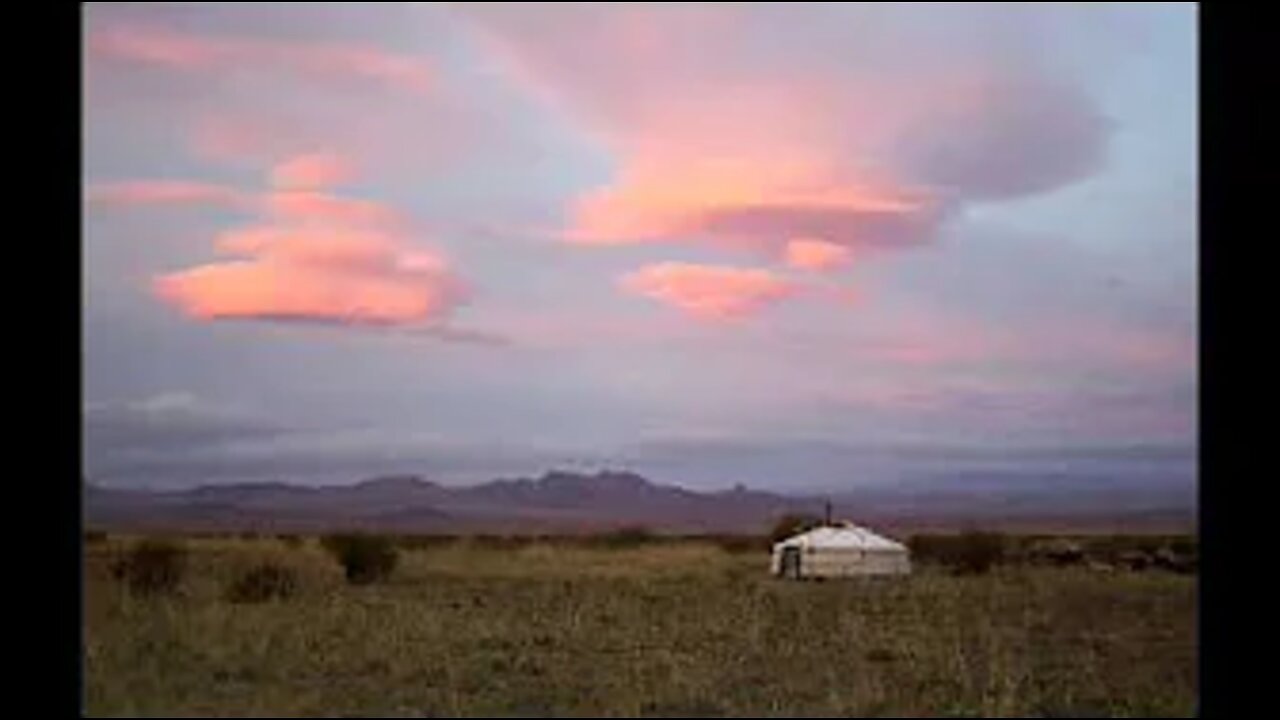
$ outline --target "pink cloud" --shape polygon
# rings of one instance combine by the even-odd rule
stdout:
[[[691,264],[674,262],[666,262],[645,266],[620,278],[619,286],[626,291],[665,303],[695,318],[706,320],[723,320],[753,314],[794,294],[795,290],[791,283],[766,270]]]
[[[208,205],[238,208],[250,203],[250,198],[235,189],[210,183],[181,180],[134,180],[101,183],[90,186],[86,191],[85,198],[88,202],[109,205],[149,205],[153,204],[192,205]]]
[[[272,172],[271,181],[273,186],[281,190],[300,191],[309,191],[320,190],[343,184],[353,176],[354,172],[350,162],[344,158],[330,153],[310,153],[293,157],[276,165]]]
[[[154,290],[158,297],[179,307],[190,317],[203,320],[240,319],[308,320],[360,324],[411,324],[427,322],[445,316],[457,302],[458,290],[446,276],[411,273],[368,272],[338,265],[313,265],[268,259],[210,264],[162,276],[155,281]]]
[[[587,244],[624,244],[640,242],[682,242],[720,238],[744,242],[762,238],[776,247],[785,244],[786,238],[796,234],[830,235],[846,244],[914,243],[930,228],[937,210],[925,195],[907,190],[849,185],[839,186],[819,179],[805,180],[805,174],[826,172],[798,164],[789,169],[782,160],[786,152],[778,149],[778,155],[770,160],[752,158],[746,155],[730,160],[719,158],[704,162],[695,157],[665,157],[647,149],[637,152],[644,157],[635,169],[626,169],[613,185],[585,193],[574,203],[570,239]]]
[[[342,163],[376,173],[381,183],[422,182],[434,176],[453,175],[478,156],[497,160],[524,140],[526,125],[476,99],[474,79],[435,74],[433,56],[440,48],[429,41],[396,52],[374,31],[387,15],[365,22],[330,25],[305,19],[284,34],[265,22],[260,30],[238,21],[241,30],[210,30],[187,24],[138,24],[121,16],[141,14],[103,12],[86,28],[85,71],[94,77],[84,90],[89,127],[111,127],[161,145],[185,143],[193,158],[247,170],[278,163],[286,173],[285,164],[320,151],[338,151]],[[340,186],[350,169],[330,177],[307,180],[279,188],[313,192]],[[250,22],[255,12],[229,13]]]
[[[431,74],[425,62],[417,57],[392,53],[368,46],[319,42],[296,42],[250,38],[203,36],[155,27],[117,26],[94,33],[90,39],[90,50],[103,56],[185,72],[243,70],[258,73],[284,70],[324,80],[347,78],[371,80],[391,88],[419,93],[430,87]]]
[[[381,203],[360,199],[344,197],[321,192],[301,191],[278,191],[266,194],[262,201],[265,211],[281,222],[312,225],[321,224],[387,226],[394,226],[404,222],[399,212]]]
[[[397,258],[397,242],[395,238],[381,232],[339,227],[295,227],[266,224],[242,228],[225,232],[218,237],[215,247],[220,253],[239,256],[253,256],[288,264],[324,265],[375,270],[380,268],[391,269]],[[437,260],[435,266],[443,264]]]
[[[823,271],[836,269],[845,266],[850,262],[852,254],[848,247],[814,238],[795,238],[788,242],[785,249],[785,262],[793,268],[812,271]]]
[[[286,159],[304,152],[303,147],[309,142],[305,132],[300,134],[297,127],[290,133],[289,123],[282,119],[265,117],[261,109],[251,114],[234,113],[224,109],[195,118],[191,121],[190,144],[194,154],[203,159],[224,163],[258,166],[265,160],[278,157]]]
[[[198,320],[246,319],[304,321],[357,325],[425,325],[442,322],[465,297],[465,289],[441,254],[408,241],[399,213],[379,202],[323,193],[287,190],[267,192],[255,205],[265,218],[259,223],[222,232],[215,240],[215,251],[236,259],[211,263],[157,277],[151,286],[156,296]],[[298,158],[274,169],[270,179],[288,185],[314,185],[349,176],[349,167],[329,154]]]
[[[896,248],[929,242],[958,205],[1042,192],[1082,178],[1099,167],[1106,129],[1088,96],[1028,58],[1011,58],[985,45],[981,31],[954,43],[906,43],[912,34],[931,31],[877,16],[861,23],[843,14],[862,10],[807,6],[796,11],[840,16],[813,18],[827,29],[813,37],[779,38],[770,10],[747,7],[613,6],[529,11],[464,8],[482,42],[519,86],[579,123],[613,155],[617,168],[611,181],[582,193],[571,206],[566,238],[581,244],[713,243],[784,252],[790,238],[812,236],[842,247]],[[897,47],[930,48],[904,57]]]

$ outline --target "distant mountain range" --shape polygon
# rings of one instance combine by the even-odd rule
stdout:
[[[273,483],[209,485],[182,491],[158,491],[110,489],[87,484],[84,495],[86,524],[111,528],[206,530],[254,528],[284,531],[313,531],[340,527],[402,532],[529,531],[588,531],[633,524],[682,531],[761,531],[779,514],[806,508],[803,500],[747,489],[704,493],[653,483],[634,473],[604,471],[592,475],[551,471],[538,478],[503,479],[468,487],[448,487],[412,476],[380,477],[347,486],[320,487]]]
[[[379,477],[344,486],[305,486],[277,482],[209,485],[187,490],[163,491],[107,488],[85,482],[84,500],[86,526],[119,530],[315,532],[345,529],[411,533],[466,533],[588,532],[625,526],[642,526],[661,531],[765,533],[782,514],[797,512],[822,514],[824,500],[831,499],[837,515],[903,531],[922,528],[943,529],[972,525],[1013,528],[1182,529],[1194,526],[1194,501],[1101,491],[1075,498],[1043,488],[1020,493],[996,492],[993,487],[933,484],[816,496],[789,496],[738,487],[729,491],[702,492],[656,483],[632,472],[604,471],[592,474],[553,471],[536,478],[502,479],[467,487],[446,486],[413,476]]]

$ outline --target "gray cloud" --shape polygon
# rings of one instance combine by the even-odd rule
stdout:
[[[958,198],[973,201],[1003,200],[1050,191],[1096,174],[1104,165],[1111,122],[1102,115],[1095,102],[1078,86],[1040,78],[1018,78],[999,82],[990,92],[990,104],[979,111],[942,112],[925,119],[919,126],[906,132],[901,148],[914,175],[924,182]]]

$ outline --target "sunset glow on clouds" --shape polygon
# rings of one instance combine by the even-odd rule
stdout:
[[[788,241],[785,251],[786,263],[795,268],[814,271],[821,271],[837,269],[850,263],[852,252],[845,246],[814,238],[797,238]]]
[[[84,46],[86,392],[103,400],[238,394],[336,425],[402,426],[500,442],[536,428],[552,446],[619,447],[642,433],[830,437],[1031,438],[1044,443],[1097,441],[1093,428],[1134,426],[1163,442],[1193,443],[1196,330],[1195,11],[1174,6],[759,4],[253,4],[88,4]],[[965,399],[981,397],[1012,406],[975,419]],[[1149,400],[1131,415],[1112,399],[1129,392]]]
[[[161,204],[188,205],[209,205],[233,207],[241,206],[251,201],[233,189],[213,184],[195,181],[165,180],[137,180],[106,183],[89,187],[86,191],[86,200],[92,203],[108,205],[138,205]]]
[[[805,35],[780,36],[762,24],[770,21],[738,5],[689,8],[630,7],[614,12],[598,8],[522,11],[496,7],[474,10],[484,33],[521,69],[517,76],[579,111],[617,154],[619,168],[610,184],[587,191],[576,200],[570,237],[584,243],[683,242],[711,239],[780,245],[795,235],[813,235],[835,244],[905,246],[929,240],[947,211],[959,203],[1013,197],[1052,189],[1084,177],[1103,159],[1107,125],[1089,97],[1070,82],[1028,62],[1014,70],[1004,58],[967,43],[903,64],[890,44],[849,51],[881,73],[849,68],[849,56],[813,54]],[[851,22],[846,40],[854,46],[864,32]],[[764,68],[755,53],[768,54],[772,66]],[[907,37],[920,33],[888,23]],[[590,57],[611,57],[611,63],[590,62]]]
[[[398,214],[379,203],[328,194],[328,186],[350,177],[348,163],[331,155],[308,155],[288,160],[272,169],[271,181],[278,189],[269,190],[257,203],[266,216],[263,222],[222,232],[215,242],[216,253],[235,258],[158,276],[154,283],[155,296],[182,309],[190,317],[201,320],[248,319],[388,325],[425,323],[446,318],[463,296],[463,287],[441,256],[429,250],[417,249],[394,228]],[[169,199],[164,193],[141,194],[161,203]]]
[[[330,154],[315,153],[293,157],[272,170],[272,185],[283,190],[317,190],[342,184],[353,176],[354,172],[345,159]]]
[[[258,72],[287,71],[322,80],[349,78],[383,83],[393,88],[419,92],[427,91],[430,83],[430,72],[420,60],[364,46],[324,42],[295,42],[247,37],[205,37],[157,27],[121,25],[102,29],[90,38],[90,50],[105,58],[147,65],[154,65],[185,72],[248,71]]]
[[[644,267],[623,277],[619,285],[628,291],[666,303],[701,319],[728,319],[756,312],[789,296],[793,291],[790,283],[765,270],[696,265],[684,263],[661,263]]]

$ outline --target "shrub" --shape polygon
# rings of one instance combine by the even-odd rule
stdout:
[[[909,545],[914,560],[936,563],[947,567],[957,574],[983,574],[1005,560],[1008,543],[1002,534],[976,531],[967,531],[958,535],[918,535],[911,538]]]
[[[293,548],[301,547],[303,540],[301,536],[294,534],[278,534],[277,539],[283,543],[286,547]]]
[[[226,594],[228,600],[235,603],[256,603],[276,599],[285,599],[294,595],[297,589],[297,579],[293,569],[271,562],[263,562],[251,568],[238,577],[228,586]]]
[[[84,532],[84,540],[86,544],[100,544],[106,541],[108,536],[106,532],[98,530],[90,530]]]
[[[346,579],[353,584],[367,584],[384,579],[392,572],[398,559],[398,554],[391,540],[381,536],[361,534],[340,534],[326,537],[323,542],[324,546],[344,568]]]
[[[954,561],[956,540],[955,536],[943,535],[922,534],[914,535],[909,539],[908,544],[913,562],[924,563],[934,563],[944,565],[949,565]]]
[[[134,546],[113,568],[113,575],[125,582],[132,592],[145,595],[171,594],[180,584],[186,568],[186,551],[178,544],[162,539],[146,539]]]
[[[425,550],[455,544],[460,540],[457,535],[441,534],[413,534],[397,536],[394,540],[397,545],[407,550]]]
[[[995,565],[1003,561],[1006,545],[1004,535],[997,533],[974,531],[968,531],[958,536],[954,567],[956,572],[962,574],[985,574]]]
[[[654,533],[645,527],[625,527],[596,535],[591,538],[591,544],[612,549],[619,549],[636,547],[654,542],[659,539]]]
[[[770,533],[770,545],[781,541],[796,534],[809,530],[822,524],[822,520],[815,516],[804,514],[788,514],[779,518],[775,523]]]
[[[736,554],[754,552],[768,552],[771,548],[768,539],[760,536],[752,535],[717,535],[710,538],[713,542],[726,552]]]
[[[1028,556],[1034,563],[1058,566],[1082,565],[1086,563],[1087,557],[1086,549],[1078,542],[1065,538],[1053,538],[1055,539],[1037,541],[1032,544],[1029,550]]]
[[[489,550],[515,550],[526,546],[532,543],[533,539],[527,536],[511,535],[497,535],[483,534],[471,536],[469,541],[474,547]]]
[[[1153,563],[1153,556],[1141,550],[1129,550],[1120,553],[1117,557],[1117,563],[1124,568],[1135,571],[1143,571],[1150,567]]]
[[[1170,548],[1175,555],[1186,557],[1196,557],[1198,550],[1198,543],[1194,537],[1176,537],[1170,544]]]

